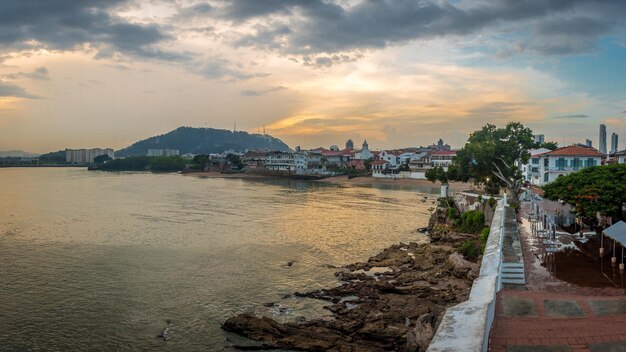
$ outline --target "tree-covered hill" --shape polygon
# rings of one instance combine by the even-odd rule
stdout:
[[[137,142],[130,146],[115,152],[115,156],[129,156],[146,155],[148,149],[178,149],[181,154],[188,153],[200,154],[219,153],[230,150],[238,151],[242,152],[246,150],[260,149],[287,151],[290,147],[279,139],[269,136],[257,134],[250,134],[246,132],[234,132],[227,130],[204,128],[181,127],[162,135],[156,136]]]

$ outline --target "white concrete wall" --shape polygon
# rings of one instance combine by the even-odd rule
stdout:
[[[448,308],[437,331],[428,348],[428,352],[451,351],[488,351],[488,343],[489,335],[495,314],[496,295],[501,286],[499,277],[502,254],[501,246],[502,240],[501,224],[505,215],[504,201],[500,200],[495,211],[484,255],[482,261],[479,277],[474,281],[468,300],[455,306]]]

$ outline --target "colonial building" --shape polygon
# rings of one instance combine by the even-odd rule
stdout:
[[[269,152],[267,151],[258,150],[256,151],[249,151],[245,153],[242,157],[242,161],[245,167],[249,169],[260,169],[265,168],[265,166]]]
[[[528,182],[533,185],[538,185],[542,176],[540,170],[540,155],[551,151],[546,148],[538,148],[530,151],[531,155],[527,164],[521,165],[521,169],[524,180]]]
[[[378,161],[374,161],[370,164],[371,166],[372,172],[372,176],[377,177],[383,177],[388,171],[388,162],[383,160],[376,160]]]
[[[438,150],[431,153],[431,157],[430,157],[433,167],[443,167],[446,171],[452,163],[453,159],[456,155],[456,151],[452,150]]]
[[[540,176],[539,185],[544,185],[553,181],[560,177],[587,167],[602,165],[601,164],[604,154],[595,149],[576,145],[559,148],[554,150],[537,155],[539,159],[539,169]]]

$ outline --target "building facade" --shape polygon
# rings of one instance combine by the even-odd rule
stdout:
[[[595,149],[575,145],[571,146],[559,148],[552,151],[537,155],[539,162],[539,167],[538,169],[540,176],[538,185],[545,185],[555,180],[559,177],[575,172],[587,167],[597,166],[601,165],[604,154]]]
[[[611,135],[611,154],[617,153],[618,149],[618,134],[617,134],[613,132]]]
[[[601,124],[599,128],[599,150],[602,154],[606,155],[607,153],[607,136],[606,125],[602,124]]]
[[[107,154],[110,158],[114,158],[114,153],[113,149],[107,148],[94,148],[92,149],[66,149],[65,154],[66,162],[70,163],[81,164],[90,164],[94,162],[95,157]]]

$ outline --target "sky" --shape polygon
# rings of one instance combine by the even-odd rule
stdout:
[[[0,150],[18,149],[41,153],[68,148],[125,147],[136,141],[184,126],[236,129],[256,133],[267,132],[294,147],[310,148],[343,144],[350,137],[359,146],[365,138],[373,149],[428,145],[442,138],[454,147],[462,147],[470,133],[489,123],[500,126],[517,120],[562,146],[591,139],[597,148],[599,123],[607,124],[608,140],[613,132],[621,135],[619,149],[626,148],[626,0],[213,0],[203,1],[181,0],[1,0],[0,5]]]

